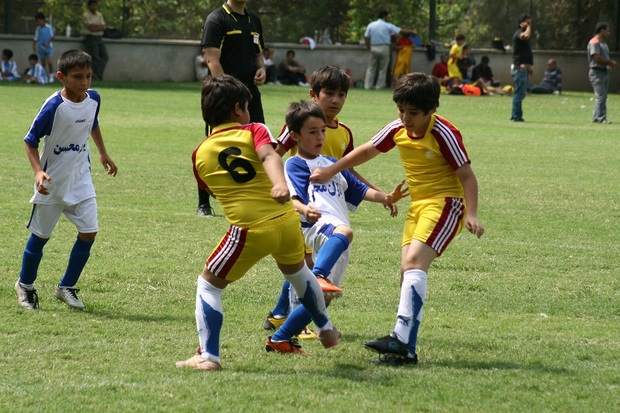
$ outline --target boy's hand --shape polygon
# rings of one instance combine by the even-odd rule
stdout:
[[[100,156],[100,160],[106,171],[107,171],[108,175],[116,176],[117,174],[118,169],[114,162],[108,155]]]
[[[313,204],[308,204],[307,207],[303,213],[303,214],[306,218],[306,220],[310,223],[316,223],[318,220],[322,215],[316,208]]]
[[[331,178],[332,175],[328,174],[327,168],[322,167],[318,167],[313,170],[309,180],[314,183],[324,183]]]
[[[53,182],[52,181],[51,178],[48,174],[43,171],[41,171],[36,174],[35,178],[36,186],[37,191],[43,195],[47,195],[49,194],[49,190],[45,184],[45,180],[49,183]]]
[[[479,238],[484,234],[484,229],[482,225],[476,217],[474,217],[466,216],[465,221],[465,226],[471,233],[475,235]]]
[[[290,193],[286,184],[287,183],[282,183],[284,184],[278,184],[273,186],[271,190],[271,197],[279,203],[284,204],[290,200]]]
[[[408,187],[403,188],[405,181],[406,180],[402,180],[399,184],[395,186],[394,190],[389,194],[387,194],[387,199],[389,204],[395,204],[401,199],[405,197],[409,194],[409,190]]]

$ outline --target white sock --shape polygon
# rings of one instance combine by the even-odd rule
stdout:
[[[315,276],[305,264],[297,273],[287,275],[283,274],[285,278],[289,281],[294,288],[296,294],[306,309],[310,313],[315,324],[319,330],[329,330],[333,329],[333,325],[329,319],[327,314],[325,302],[322,290]]]
[[[409,343],[411,330],[413,327],[413,321],[414,316],[420,322],[422,318],[422,307],[425,299],[427,287],[427,273],[419,269],[409,270],[404,272],[399,305],[397,316],[397,321],[393,332],[401,343]],[[419,308],[415,308],[414,303],[417,299],[419,303]],[[414,310],[418,312],[414,315]]]
[[[223,290],[214,286],[199,275],[197,284],[196,305],[196,309],[195,314],[198,332],[199,343],[202,357],[220,363],[219,352],[219,336],[223,320],[223,311],[221,298]],[[206,307],[203,303],[207,303]]]

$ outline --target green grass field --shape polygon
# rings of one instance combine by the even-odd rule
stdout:
[[[272,259],[265,259],[224,293],[225,321],[221,338],[222,372],[212,373],[176,369],[174,362],[191,356],[197,345],[194,317],[195,281],[207,256],[228,227],[218,203],[213,203],[219,218],[207,219],[195,217],[197,195],[189,155],[203,137],[198,83],[104,84],[94,86],[102,95],[100,122],[107,148],[120,169],[117,178],[108,177],[97,160],[92,165],[98,195],[100,230],[90,260],[78,285],[87,309],[73,312],[52,296],[54,287],[62,275],[75,235],[75,227],[63,217],[46,248],[37,283],[41,309],[29,312],[19,308],[13,286],[18,276],[23,249],[29,233],[24,226],[30,215],[33,178],[21,141],[39,107],[57,86],[1,85],[0,219],[0,412],[85,412],[269,412],[286,411],[311,412],[620,412],[620,169],[620,95],[611,95],[607,105],[612,125],[591,124],[592,95],[566,92],[563,96],[530,96],[524,101],[525,123],[509,123],[511,98],[506,96],[479,97],[442,96],[439,112],[461,129],[480,187],[479,216],[487,231],[481,240],[464,231],[432,266],[418,350],[420,365],[395,368],[372,364],[376,356],[362,347],[364,341],[387,334],[393,326],[397,306],[402,215],[392,220],[379,204],[364,203],[351,218],[355,235],[351,264],[344,281],[345,296],[330,307],[331,318],[344,334],[340,346],[325,351],[318,341],[302,342],[310,356],[286,356],[265,352],[262,322],[274,303],[282,280]],[[352,89],[340,118],[353,129],[359,145],[397,115],[390,93]],[[266,85],[262,91],[268,127],[278,134],[288,102],[309,97],[306,88]],[[404,177],[396,149],[356,169],[387,190]]]

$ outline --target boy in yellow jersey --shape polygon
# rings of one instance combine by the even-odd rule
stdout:
[[[203,83],[201,101],[204,121],[212,128],[211,133],[194,151],[192,155],[195,175],[199,185],[220,201],[224,213],[231,226],[207,260],[198,281],[196,300],[196,318],[199,341],[197,353],[188,360],[177,362],[177,367],[186,367],[204,370],[220,370],[219,339],[223,318],[221,294],[226,286],[242,277],[258,260],[268,255],[273,256],[284,277],[293,285],[301,301],[311,314],[317,329],[317,336],[325,348],[335,346],[340,341],[340,334],[329,319],[320,285],[304,262],[304,243],[298,215],[294,209],[284,175],[281,158],[273,148],[273,136],[264,124],[249,123],[250,115],[247,107],[252,95],[244,84],[230,75],[220,75],[215,77],[207,77]]]
[[[329,65],[320,68],[313,72],[311,80],[310,98],[322,108],[327,121],[326,128],[326,138],[320,154],[340,159],[354,149],[353,135],[351,129],[339,120],[338,116],[346,100],[350,84],[350,78],[344,70],[335,66]],[[290,305],[294,298],[289,298],[290,284],[285,281],[282,286],[279,298],[274,308],[268,315],[263,327],[267,330],[275,330],[283,324],[291,309]],[[291,136],[288,126],[285,124],[278,138],[278,145],[276,150],[281,156],[290,151],[293,156],[296,152],[296,142]],[[331,298],[336,298],[342,296],[342,290],[328,282],[326,278],[319,277],[324,293]],[[351,172],[359,180],[374,190],[381,191],[381,189],[364,178],[351,167]],[[309,267],[313,267],[311,247],[306,247],[306,262]],[[303,339],[314,338],[310,331],[305,331],[298,337]],[[393,217],[398,213],[395,205],[389,205]]]
[[[382,153],[397,147],[406,175],[411,201],[405,222],[401,246],[401,290],[396,325],[390,335],[364,343],[365,347],[381,354],[380,361],[392,364],[417,364],[416,343],[427,286],[427,274],[434,259],[442,254],[452,240],[461,230],[463,226],[478,237],[483,235],[484,229],[477,217],[478,197],[478,185],[459,131],[449,122],[435,113],[439,105],[440,87],[438,79],[423,73],[412,73],[402,77],[393,93],[393,99],[397,106],[399,118],[385,126],[368,142],[360,146],[331,166],[315,169],[310,178],[314,182],[323,183],[338,172],[363,163]]]
[[[463,50],[463,45],[465,41],[465,37],[462,33],[456,36],[456,43],[451,46],[449,54],[448,67],[448,73],[451,79],[455,84],[459,84],[463,78],[461,71],[458,66],[458,61],[461,57]]]

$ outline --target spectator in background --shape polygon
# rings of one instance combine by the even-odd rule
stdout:
[[[201,51],[195,58],[194,63],[195,74],[196,80],[201,81],[207,76],[209,75],[209,70],[207,62]]]
[[[486,56],[482,56],[480,63],[473,68],[472,72],[471,81],[474,82],[481,78],[486,86],[500,87],[500,82],[494,76],[491,68],[489,65],[490,60],[488,56],[484,55]]]
[[[263,51],[263,58],[265,67],[266,77],[266,83],[271,83],[278,84],[279,82],[277,78],[277,69],[273,60],[274,52],[271,47],[267,46]]]
[[[531,24],[531,16],[525,14],[520,17],[518,24],[519,27],[513,35],[513,63],[511,67],[511,74],[514,84],[514,93],[512,103],[511,121],[516,122],[523,122],[522,102],[525,98],[528,85],[529,77],[533,63],[533,55],[530,40],[532,31]]]
[[[29,83],[46,84],[49,80],[46,72],[42,65],[38,61],[38,56],[35,54],[31,54],[28,58],[29,63],[30,67],[25,71],[21,79],[25,83]]]
[[[450,83],[451,79],[449,75],[447,63],[449,58],[449,54],[444,54],[440,56],[440,61],[435,64],[432,69],[432,73],[431,74],[439,80],[441,86],[447,87]]]
[[[385,88],[390,58],[390,52],[391,36],[403,33],[410,35],[416,34],[416,30],[402,29],[387,21],[390,13],[386,10],[380,10],[378,20],[371,22],[367,27],[364,36],[366,47],[370,52],[368,68],[366,72],[364,86],[367,90],[372,88],[379,89]]]
[[[472,48],[468,45],[463,45],[461,57],[457,61],[457,66],[461,73],[463,81],[470,82],[472,81],[472,73],[473,69],[476,64],[475,60],[472,54]]]
[[[296,85],[304,87],[309,87],[306,77],[306,69],[295,60],[295,52],[292,50],[288,50],[286,54],[286,59],[279,64],[277,71],[277,78],[283,85]]]
[[[411,36],[402,32],[401,32],[396,41],[396,46],[397,54],[393,69],[392,78],[392,85],[395,85],[400,77],[411,72],[411,59],[415,47]]]
[[[98,80],[103,80],[104,71],[109,58],[105,45],[102,39],[106,28],[106,24],[102,15],[97,9],[97,0],[88,0],[87,5],[87,9],[82,16],[81,22],[83,26],[82,33],[84,36],[85,51],[91,55],[93,63],[93,79]]]
[[[16,62],[12,59],[13,55],[13,51],[10,49],[3,49],[2,54],[1,61],[0,76],[0,80],[5,81],[17,81],[20,77]]]
[[[55,78],[55,72],[53,68],[53,45],[52,41],[55,37],[54,31],[51,25],[47,23],[45,15],[40,12],[34,16],[37,27],[35,31],[33,42],[33,52],[39,55],[40,63],[49,75],[48,82],[53,82]]]
[[[595,28],[595,35],[589,42],[587,48],[589,67],[589,79],[595,94],[595,100],[594,109],[592,115],[592,122],[607,124],[611,123],[607,118],[607,112],[606,105],[609,82],[609,72],[619,64],[616,61],[610,58],[609,48],[605,41],[610,36],[611,32],[609,24],[602,22],[598,22]]]
[[[465,35],[460,34],[456,36],[455,42],[450,49],[448,62],[447,64],[448,68],[448,72],[451,79],[455,84],[460,84],[463,78],[462,74],[458,66],[458,61],[461,57],[463,49],[462,48],[465,41]]]
[[[532,86],[530,89],[530,92],[536,94],[553,94],[551,93],[561,94],[562,88],[562,73],[561,69],[557,67],[557,62],[553,59],[549,59],[547,62],[547,67],[545,70],[543,78],[540,84]]]

